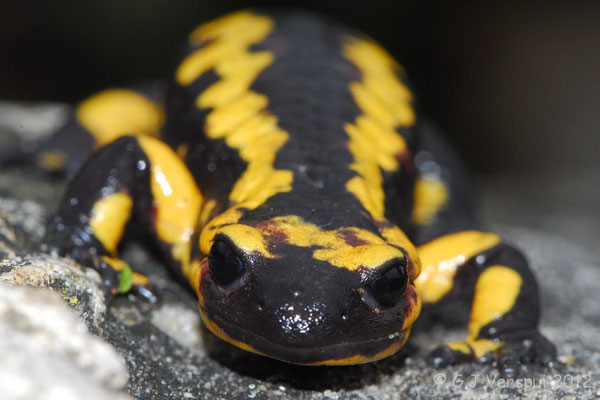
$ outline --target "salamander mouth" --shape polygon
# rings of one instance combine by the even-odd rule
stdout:
[[[365,363],[381,359],[390,356],[401,348],[409,337],[410,328],[405,329],[386,336],[358,341],[329,344],[321,346],[303,347],[277,343],[259,334],[244,329],[216,315],[209,317],[205,308],[200,306],[202,318],[206,326],[218,337],[236,346],[245,350],[289,363],[307,365],[345,365]]]

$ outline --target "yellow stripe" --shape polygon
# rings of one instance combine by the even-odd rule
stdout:
[[[150,161],[151,181],[151,190],[155,206],[157,210],[155,225],[156,233],[161,240],[173,246],[172,253],[173,257],[180,261],[184,269],[189,266],[190,240],[196,226],[202,204],[202,196],[190,172],[183,162],[170,147],[158,140],[146,137],[141,137],[137,140]]]
[[[401,69],[400,65],[383,49],[371,40],[350,38],[344,49],[344,56],[355,65],[361,73],[362,77],[361,81],[351,82],[350,89],[354,99],[362,113],[353,122],[345,124],[345,130],[349,137],[349,148],[355,159],[350,168],[359,174],[347,182],[346,189],[355,196],[378,224],[381,234],[389,243],[404,248],[413,262],[409,267],[409,273],[412,279],[419,275],[420,263],[415,247],[399,228],[388,223],[385,219],[385,195],[383,187],[382,171],[396,171],[400,166],[398,157],[408,150],[404,138],[396,131],[398,127],[414,125],[415,115],[411,105],[413,95],[397,76]]]
[[[78,121],[93,135],[96,141],[96,146],[100,147],[123,135],[143,135],[158,136],[161,127],[164,120],[164,113],[161,107],[136,92],[122,89],[109,89],[101,92],[83,101],[77,108],[76,113]]]
[[[381,170],[392,171],[399,169],[398,156],[406,150],[406,142],[396,131],[397,127],[413,125],[415,118],[414,112],[411,106],[412,94],[397,77],[400,67],[387,52],[370,40],[351,38],[344,48],[344,55],[358,68],[362,75],[362,80],[351,84],[350,89],[356,103],[362,112],[353,123],[347,123],[345,129],[350,139],[349,148],[355,158],[351,168],[359,174],[347,183],[346,188],[358,198],[361,203],[374,218],[380,220],[384,218],[385,200]]]
[[[441,299],[452,287],[454,277],[458,268],[470,258],[498,244],[500,239],[497,235],[473,231],[465,231],[441,237],[419,247],[418,252],[422,267],[421,273],[415,281],[415,285],[424,302],[429,303],[434,303]]]
[[[96,201],[93,206],[89,225],[94,235],[102,244],[107,251],[114,254],[123,234],[125,226],[130,217],[133,201],[131,197],[124,193],[114,193]]]
[[[250,52],[250,46],[263,40],[272,30],[274,21],[270,18],[243,11],[220,18],[198,28],[190,36],[190,43],[203,46],[185,58],[176,72],[176,80],[182,85],[188,85],[209,70],[214,70],[221,79],[202,92],[197,99],[197,107],[211,110],[206,119],[205,131],[207,136],[214,139],[224,139],[228,146],[237,150],[242,160],[246,162],[247,167],[231,190],[229,197],[234,206],[209,222],[203,230],[200,239],[200,247],[205,254],[209,249],[217,229],[224,224],[233,224],[241,218],[240,208],[254,209],[276,194],[290,191],[294,174],[289,170],[278,170],[274,168],[276,154],[289,138],[289,134],[280,128],[276,117],[267,112],[268,97],[252,91],[250,87],[260,73],[273,62],[274,56],[270,51]]]

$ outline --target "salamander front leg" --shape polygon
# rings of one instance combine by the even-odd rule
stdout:
[[[496,359],[500,370],[506,376],[517,375],[519,365],[525,363],[537,363],[548,366],[556,357],[555,347],[537,330],[540,315],[538,289],[535,279],[522,254],[514,248],[500,241],[499,237],[493,234],[473,231],[467,231],[446,235],[418,248],[423,267],[422,273],[415,282],[417,289],[422,296],[424,304],[432,305],[455,299],[468,293],[472,295],[472,299],[467,338],[463,341],[448,343],[434,350],[429,357],[429,362],[437,367],[468,361],[487,361]]]
[[[145,137],[124,136],[95,152],[73,180],[67,190],[58,212],[50,223],[48,240],[50,245],[64,254],[70,255],[83,264],[97,269],[111,293],[126,292],[133,285],[143,286],[148,283],[145,277],[131,272],[127,264],[117,258],[117,248],[127,224],[133,224],[154,235],[160,250],[170,264],[177,269],[189,267],[190,245],[200,210],[202,198],[193,178],[185,165],[167,145],[153,138]]]

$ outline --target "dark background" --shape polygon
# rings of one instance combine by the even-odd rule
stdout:
[[[368,33],[388,48],[407,69],[424,112],[439,124],[461,151],[471,168],[477,172],[563,170],[599,167],[600,121],[600,1],[527,2],[425,1],[321,1],[296,2],[293,7],[315,10]],[[165,74],[186,35],[198,23],[235,9],[255,5],[244,1],[138,0],[107,0],[103,1],[4,1],[0,11],[0,99],[74,102],[99,89],[159,77]],[[280,2],[263,2],[259,5],[276,5]]]

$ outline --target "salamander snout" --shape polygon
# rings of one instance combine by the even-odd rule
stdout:
[[[308,334],[312,331],[320,329],[323,324],[327,323],[327,306],[317,300],[316,302],[305,304],[299,302],[295,303],[287,303],[275,309],[274,315],[280,327],[284,334],[296,337],[301,337]]]
[[[204,266],[199,286],[200,310],[206,325],[218,336],[244,349],[289,362],[303,364],[350,364],[370,361],[384,357],[399,349],[406,339],[412,322],[418,313],[419,306],[414,286],[409,283],[404,258],[392,258],[378,268],[352,270],[335,266],[331,262],[315,259],[313,250],[291,245],[279,246],[276,251],[266,256],[256,251],[249,251],[225,237],[216,237]]]

